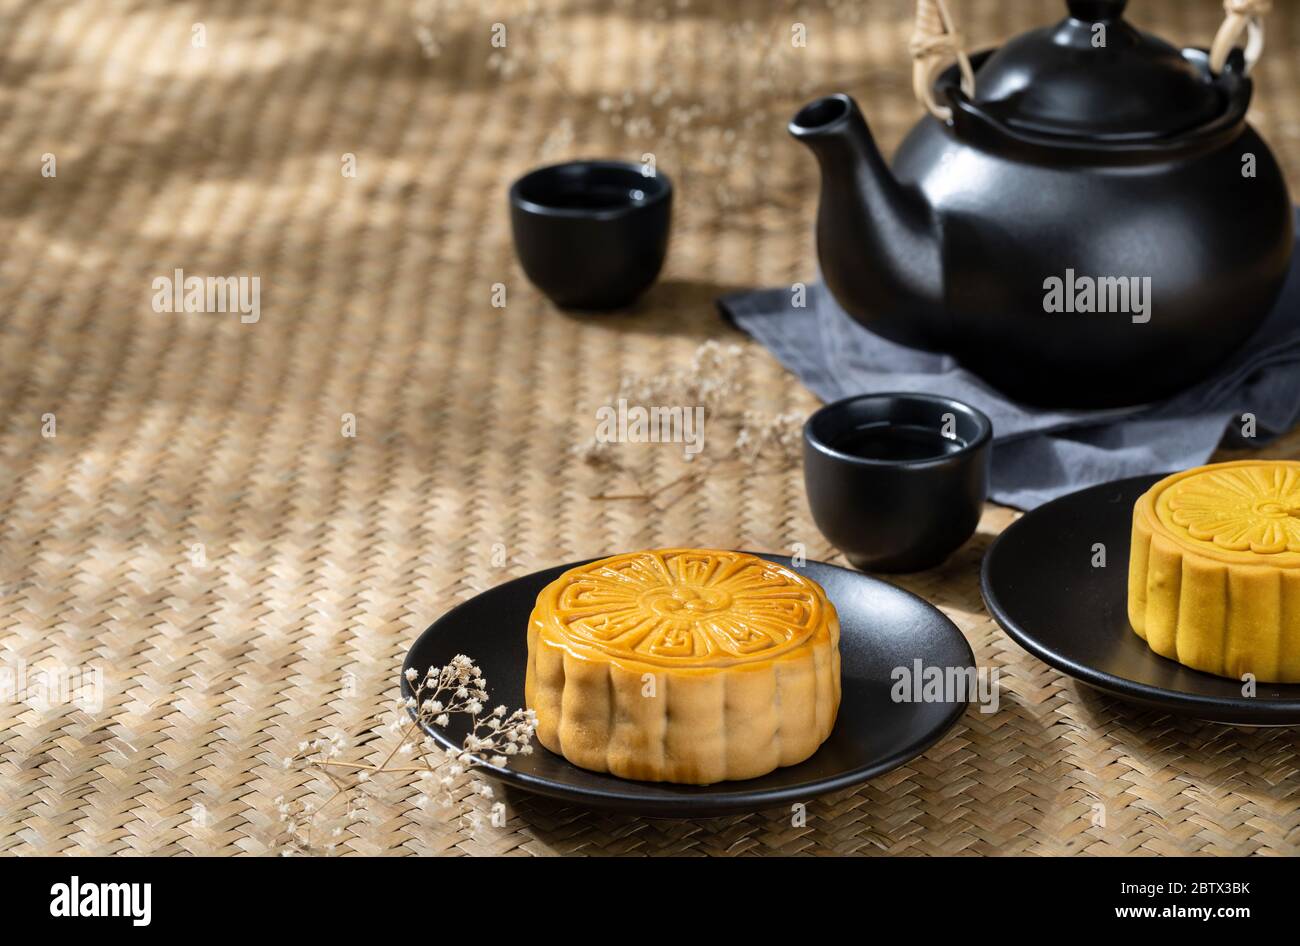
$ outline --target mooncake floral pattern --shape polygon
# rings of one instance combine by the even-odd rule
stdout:
[[[1190,477],[1171,486],[1166,497],[1167,511],[1166,522],[1182,527],[1194,539],[1209,542],[1224,549],[1269,554],[1300,551],[1300,475],[1294,467],[1259,465],[1212,471]]]
[[[766,658],[804,642],[819,624],[823,607],[819,594],[802,579],[783,568],[741,553],[642,552],[606,561],[574,576],[559,594],[554,615],[572,637],[612,655],[688,662],[724,657],[732,659]]]

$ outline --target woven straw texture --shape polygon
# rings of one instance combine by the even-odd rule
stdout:
[[[314,796],[318,778],[280,761],[318,733],[346,733],[356,758],[376,763],[386,752],[398,667],[414,636],[447,608],[506,579],[552,564],[626,549],[686,544],[786,552],[804,542],[810,557],[838,560],[810,522],[798,469],[707,481],[643,501],[601,501],[602,475],[573,453],[623,376],[681,368],[710,337],[745,346],[740,399],[757,411],[809,413],[816,402],[766,354],[720,323],[711,304],[720,291],[810,278],[815,167],[782,128],[803,97],[844,87],[862,100],[887,151],[921,114],[909,90],[909,1],[636,0],[469,3],[388,0],[2,1],[0,7],[0,213],[6,237],[0,267],[0,555],[0,658],[9,666],[103,669],[102,706],[0,702],[0,852],[12,854],[272,854],[281,844],[275,800]],[[858,789],[811,801],[806,825],[792,826],[788,810],[686,822],[648,821],[510,794],[506,827],[471,830],[453,816],[421,811],[414,782],[397,778],[338,839],[339,854],[1295,854],[1300,847],[1300,738],[1286,730],[1233,730],[1143,711],[1086,690],[1020,651],[984,614],[977,587],[979,557],[1014,513],[990,506],[975,539],[942,568],[900,582],[941,605],[1003,681],[1001,712],[969,715],[926,755]],[[650,151],[679,190],[671,255],[661,282],[632,311],[600,318],[561,315],[527,284],[512,255],[504,195],[508,181],[534,164],[583,154],[638,159]],[[1253,116],[1300,187],[1300,14],[1280,2],[1272,15]],[[259,277],[261,314],[155,312],[152,281],[174,273]],[[974,47],[1060,16],[1059,1],[956,0],[952,5]],[[1223,13],[1213,0],[1147,0],[1132,7],[1141,24],[1183,42],[1208,44]],[[664,484],[681,472],[678,456],[652,450],[644,481]],[[1267,455],[1300,456],[1295,435]]]

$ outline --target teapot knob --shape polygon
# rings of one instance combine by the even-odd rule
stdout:
[[[1122,16],[1127,5],[1127,0],[1066,0],[1070,15],[1075,19],[1092,22],[1118,19]]]

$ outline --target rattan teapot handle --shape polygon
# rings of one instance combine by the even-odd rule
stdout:
[[[934,117],[946,123],[951,120],[951,109],[938,103],[934,98],[933,85],[938,73],[955,57],[961,70],[961,88],[968,97],[973,97],[975,86],[974,73],[965,49],[964,37],[957,29],[944,0],[917,0],[915,27],[909,46],[913,61],[913,90],[917,99]]]
[[[1238,45],[1244,35],[1246,39],[1244,52],[1246,73],[1250,71],[1261,56],[1264,45],[1264,18],[1271,10],[1273,0],[1224,0],[1225,18],[1216,35],[1210,50],[1209,63],[1211,70],[1216,74],[1221,72],[1231,51]]]

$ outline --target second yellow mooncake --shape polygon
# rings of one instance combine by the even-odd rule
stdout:
[[[1198,467],[1162,479],[1140,498],[1134,510],[1127,610],[1132,628],[1155,652],[1197,670],[1239,679],[1247,673],[1266,682],[1300,682],[1300,461],[1248,460]]]

